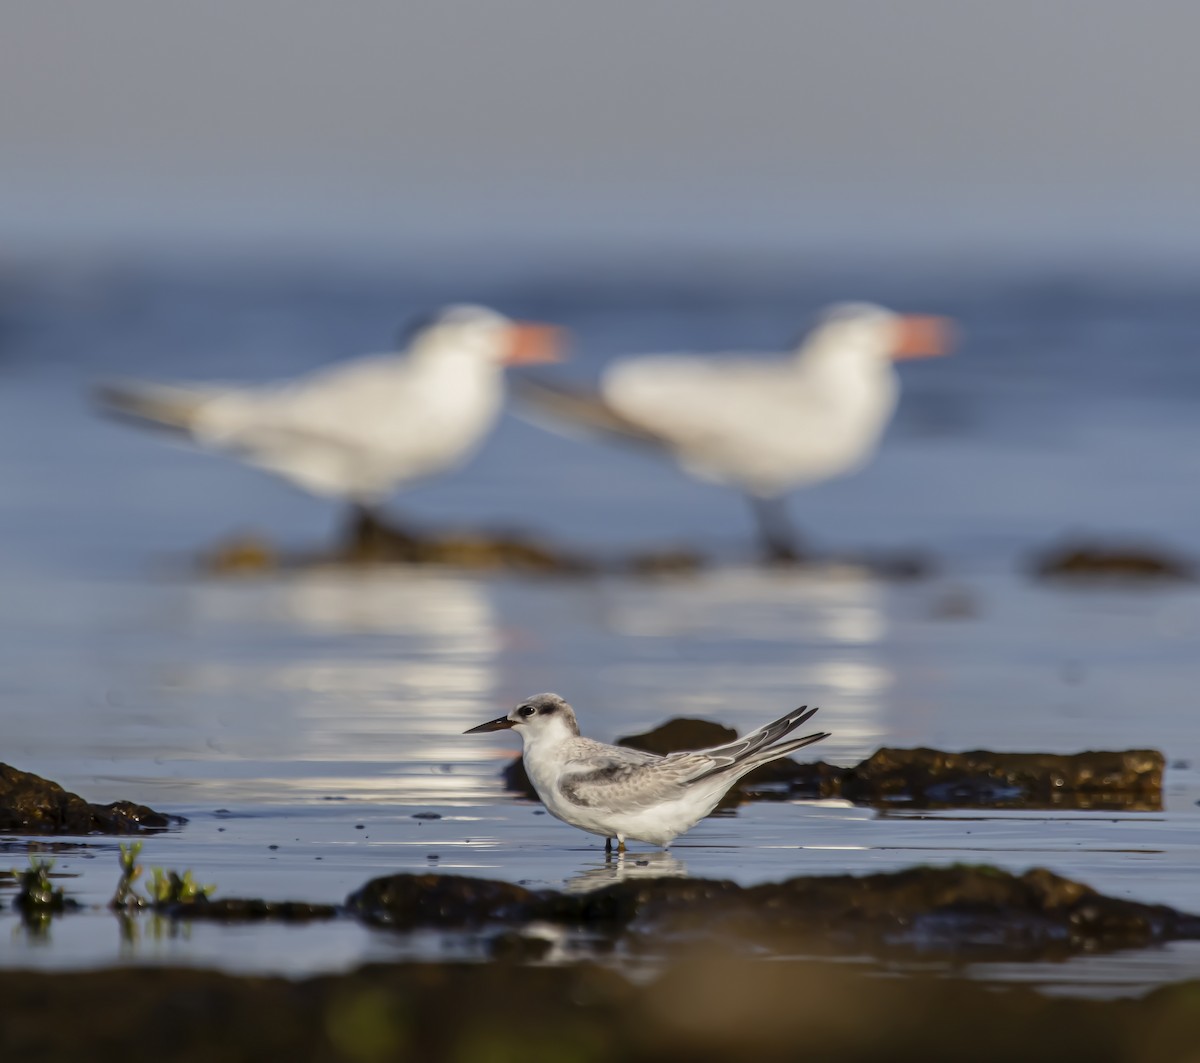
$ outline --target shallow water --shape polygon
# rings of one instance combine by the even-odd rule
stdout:
[[[66,294],[48,286],[0,353],[0,727],[0,758],[102,802],[125,797],[189,817],[186,828],[147,839],[143,864],[192,869],[222,894],[337,902],[371,876],[423,868],[584,889],[624,874],[688,874],[753,882],[807,873],[861,872],[956,861],[1047,867],[1109,893],[1200,910],[1200,737],[1194,725],[1200,592],[1195,586],[1082,588],[1034,584],[1024,573],[1025,554],[1072,526],[1151,536],[1185,551],[1200,547],[1200,505],[1190,490],[1200,387],[1200,313],[1191,302],[1110,282],[1038,301],[1025,289],[910,284],[905,305],[957,313],[968,341],[957,361],[905,370],[908,396],[879,460],[862,474],[803,494],[794,508],[815,541],[831,548],[920,546],[939,562],[931,579],[889,584],[848,567],[769,573],[745,565],[747,525],[736,500],[639,457],[554,438],[510,419],[470,468],[407,496],[403,510],[419,519],[522,526],[601,551],[682,541],[716,553],[722,564],[702,575],[667,579],[525,579],[427,571],[312,572],[252,580],[198,578],[187,570],[187,553],[251,523],[296,546],[320,543],[334,519],[330,509],[231,463],[199,456],[91,417],[79,396],[86,381],[117,372],[265,377],[305,367],[397,313],[385,287],[248,283],[249,292],[178,279]],[[605,861],[600,842],[503,793],[497,774],[515,748],[509,737],[460,735],[530,693],[550,689],[570,698],[591,735],[612,740],[684,713],[747,729],[800,703],[821,705],[822,759],[851,765],[882,745],[1051,751],[1154,746],[1168,757],[1163,813],[879,812],[835,802],[760,803],[703,822],[665,856],[640,848],[619,864]],[[402,940],[343,921],[306,927],[168,927],[141,919],[132,943],[102,910],[54,921],[47,941],[23,932],[7,908],[0,915],[0,965],[64,966],[172,961],[299,973],[438,949],[436,940]],[[804,323],[808,304],[734,294],[666,311],[603,289],[589,304],[535,286],[512,301],[575,326],[583,338],[581,376],[615,350],[782,341],[784,322]],[[1116,992],[1200,973],[1200,951],[1190,945],[1058,964],[979,965],[978,977],[1035,981],[1061,991]],[[54,842],[69,894],[102,905],[116,883],[116,840]],[[24,864],[24,840],[2,842],[10,865]]]

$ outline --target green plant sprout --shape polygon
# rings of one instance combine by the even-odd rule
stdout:
[[[53,917],[70,907],[75,907],[75,903],[68,901],[61,887],[54,887],[49,876],[54,864],[54,860],[42,860],[30,855],[30,867],[24,870],[12,869],[11,873],[17,884],[17,893],[13,903],[19,912],[26,927],[36,936],[46,936]]]
[[[182,874],[156,867],[151,869],[151,877],[145,888],[145,897],[138,892],[134,884],[144,871],[137,861],[143,844],[139,841],[126,846],[123,842],[119,846],[119,861],[121,876],[109,907],[116,910],[129,912],[144,908],[160,909],[177,904],[193,904],[207,899],[216,889],[215,884],[202,885],[196,882],[190,869]]]
[[[18,888],[14,902],[14,906],[26,912],[61,912],[66,906],[64,890],[60,887],[54,887],[50,879],[50,872],[54,865],[54,860],[43,860],[30,855],[30,867],[24,870],[12,869],[12,875],[16,879]]]

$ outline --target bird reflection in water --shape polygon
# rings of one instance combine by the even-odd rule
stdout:
[[[568,893],[587,893],[620,882],[637,879],[674,878],[686,878],[689,874],[686,864],[668,851],[663,850],[642,852],[606,853],[602,861],[596,861],[577,874],[566,880],[564,888]]]

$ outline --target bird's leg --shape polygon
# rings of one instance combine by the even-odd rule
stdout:
[[[782,497],[768,497],[748,496],[754,512],[766,561],[770,563],[794,563],[801,559],[802,554],[797,545],[797,537],[787,513],[786,504]]]
[[[378,505],[357,501],[352,506],[344,542],[344,551],[351,560],[407,560],[415,542],[413,537],[391,525],[384,519]]]
[[[617,852],[620,854],[626,852],[626,846],[625,839],[623,835],[618,834],[618,843]]]
[[[611,853],[613,847],[612,845],[613,839],[610,837],[605,837],[605,853]]]
[[[344,536],[344,551],[352,560],[369,560],[378,558],[384,554],[384,528],[374,506],[357,501],[352,504],[346,524],[346,530]]]

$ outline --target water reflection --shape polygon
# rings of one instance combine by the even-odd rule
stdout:
[[[729,568],[708,573],[705,577],[666,586],[659,584],[622,587],[620,595],[610,602],[606,620],[619,632],[629,636],[724,638],[771,641],[799,639],[841,645],[870,645],[886,637],[885,604],[886,586],[873,578],[852,572],[816,572]]]
[[[894,676],[882,658],[881,645],[888,637],[886,585],[854,574],[729,570],[665,589],[631,588],[609,602],[607,619],[616,631],[640,641],[635,663],[616,666],[615,675],[634,703],[661,706],[662,715],[707,715],[742,731],[762,723],[766,717],[801,703],[824,706],[832,718],[821,722],[835,734],[821,751],[829,759],[860,757],[872,751],[886,732],[882,716]]]
[[[494,774],[494,750],[449,741],[497,702],[496,664],[501,642],[499,623],[485,582],[434,573],[368,570],[360,572],[314,572],[295,579],[248,584],[198,583],[187,588],[183,604],[198,652],[170,672],[170,696],[182,715],[206,721],[207,735],[176,760],[175,769],[207,776],[192,790],[238,793],[243,800],[310,800],[330,794],[363,798],[456,797],[464,794],[464,776]]]
[[[687,878],[689,873],[686,864],[667,851],[653,851],[644,853],[607,853],[602,861],[595,862],[580,872],[566,879],[563,887],[567,892],[586,893],[620,882],[637,879],[672,878]]]

